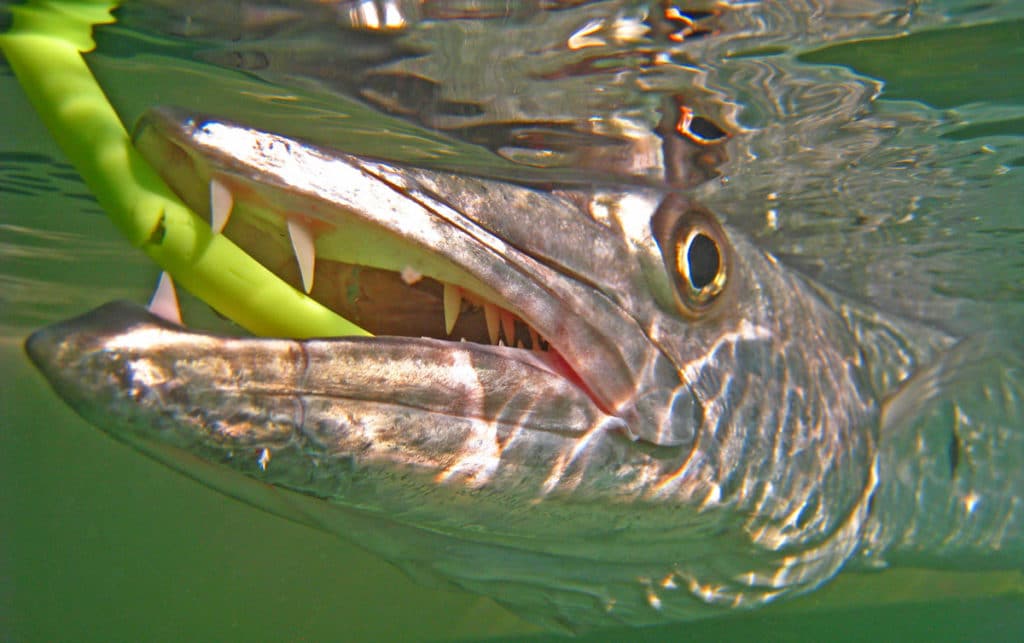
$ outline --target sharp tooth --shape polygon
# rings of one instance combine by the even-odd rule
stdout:
[[[226,226],[233,208],[233,196],[228,187],[215,178],[210,180],[210,198],[211,220],[211,228],[215,234],[220,234]]]
[[[446,334],[451,335],[452,332],[461,312],[462,300],[462,293],[460,288],[451,284],[445,283],[443,291],[443,298],[444,318]]]
[[[513,314],[505,310],[500,310],[500,316],[501,326],[506,340],[509,345],[514,344],[515,332],[515,326]]]
[[[495,305],[485,302],[483,306],[485,314],[485,319],[489,338],[491,344],[497,344],[499,338],[500,322],[500,313]]]
[[[165,320],[179,325],[183,325],[180,309],[173,281],[168,273],[162,272],[156,289],[148,306],[148,310],[155,315]]]
[[[538,351],[540,350],[539,339],[538,333],[532,326],[528,326],[528,329],[531,342],[531,348]]]
[[[311,291],[313,284],[315,261],[315,253],[314,238],[311,230],[305,224],[289,218],[287,225],[290,238],[300,271],[304,289],[307,294]]]

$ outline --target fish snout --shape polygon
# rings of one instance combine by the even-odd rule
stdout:
[[[95,404],[96,396],[109,386],[109,376],[115,376],[122,352],[111,348],[111,337],[128,329],[142,325],[165,324],[138,306],[125,302],[110,302],[82,315],[38,330],[28,337],[24,346],[28,357],[57,393],[81,414],[84,405]]]

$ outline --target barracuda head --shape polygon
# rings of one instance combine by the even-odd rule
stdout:
[[[201,466],[231,467],[316,501],[318,516],[296,518],[349,536],[404,566],[425,569],[512,606],[532,617],[572,627],[609,622],[646,623],[704,615],[710,607],[748,606],[816,586],[833,575],[856,549],[874,487],[880,372],[866,362],[849,312],[684,196],[650,188],[529,187],[394,165],[317,148],[283,137],[216,120],[189,118],[167,110],[148,113],[137,130],[136,144],[182,197],[266,266],[378,336],[313,340],[223,338],[184,329],[117,304],[33,335],[27,349],[64,398],[103,429],[188,471]]]
[[[374,333],[437,337],[544,348],[554,363],[561,363],[600,408],[624,420],[631,435],[664,446],[691,445],[705,414],[695,384],[713,371],[730,372],[744,359],[745,370],[763,365],[766,375],[778,372],[790,339],[780,330],[796,328],[792,321],[814,319],[829,342],[800,357],[801,367],[822,374],[808,359],[835,365],[834,389],[816,396],[842,404],[838,391],[856,390],[856,347],[839,317],[769,256],[724,229],[712,213],[678,195],[643,189],[540,192],[509,184],[407,168],[321,150],[285,138],[220,121],[186,117],[166,110],[150,112],[137,129],[137,144],[189,204],[220,222],[233,212],[230,234],[265,264]],[[353,275],[352,265],[376,269]]]

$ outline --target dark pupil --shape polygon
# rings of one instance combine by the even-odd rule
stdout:
[[[687,259],[691,284],[694,289],[699,291],[714,281],[719,271],[720,259],[717,247],[714,241],[704,234],[698,234],[692,240],[687,251]]]
[[[724,131],[712,122],[704,118],[697,116],[692,119],[690,126],[690,132],[702,139],[706,141],[715,141],[722,138],[726,135]]]

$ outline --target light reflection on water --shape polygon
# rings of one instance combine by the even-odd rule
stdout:
[[[253,6],[234,3],[136,3],[123,10],[120,24],[101,30],[91,64],[128,123],[153,103],[175,103],[358,152],[523,180],[672,182],[696,190],[700,198],[783,260],[836,290],[961,334],[997,327],[1024,328],[1024,229],[1020,221],[1022,96],[1019,57],[1024,9],[1020,3],[916,3],[876,1],[745,4],[731,11],[693,11],[690,25],[663,20],[641,37],[646,12],[631,3],[592,3],[545,13],[525,9],[492,16],[474,23],[435,19],[441,3],[417,5],[412,27],[382,35],[369,28],[367,10],[340,11],[336,3]],[[25,367],[14,341],[28,330],[115,298],[144,299],[156,272],[140,254],[125,248],[75,180],[20,99],[5,67],[2,111],[15,126],[0,151],[0,299],[4,362],[18,365],[4,376],[3,403],[6,486],[3,522],[15,526],[3,563],[13,581],[14,630],[28,639],[77,637],[46,618],[68,607],[69,621],[119,639],[147,635],[144,622],[165,619],[167,607],[181,616],[183,632],[221,632],[228,637],[289,638],[290,623],[304,621],[323,636],[475,636],[527,631],[527,627],[477,598],[428,592],[353,551],[218,497],[105,440],[57,405]],[[1002,73],[947,59],[944,91],[930,94],[895,84],[908,66],[924,75],[935,47],[957,50],[958,44]],[[658,130],[664,114],[683,105],[729,137],[709,146],[684,135],[674,155],[665,153]],[[979,602],[976,613],[1020,631],[1008,604]],[[763,635],[764,623],[754,616],[724,627],[733,637]],[[895,621],[935,618],[933,607],[919,612],[872,612]],[[673,630],[711,639],[724,631],[705,624]],[[883,52],[873,78],[856,73],[873,52]],[[806,617],[768,616],[783,633]],[[965,637],[1000,639],[1008,630],[998,627]],[[155,637],[175,637],[173,626],[161,625]],[[339,22],[363,26],[338,37]],[[916,638],[936,634],[923,622]],[[871,42],[912,31],[916,37]],[[856,625],[863,613],[838,616]],[[137,481],[157,481],[146,492]]]

